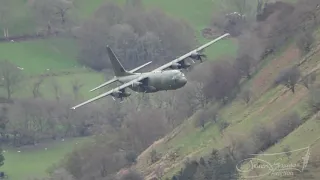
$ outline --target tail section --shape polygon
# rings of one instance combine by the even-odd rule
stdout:
[[[124,69],[124,68],[114,53],[108,45],[107,47],[108,55],[112,65],[114,73],[116,74],[114,75],[118,77],[131,75],[133,74],[129,72]]]

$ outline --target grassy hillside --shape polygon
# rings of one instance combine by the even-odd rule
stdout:
[[[309,145],[311,146],[311,156],[310,160],[319,156],[318,142],[319,136],[315,135],[320,131],[316,116],[309,117],[309,110],[307,105],[308,95],[308,91],[303,85],[299,84],[294,94],[289,90],[281,86],[274,88],[269,88],[278,73],[284,68],[297,63],[301,60],[298,49],[292,44],[279,56],[268,61],[263,68],[253,77],[252,81],[243,85],[252,87],[255,99],[251,104],[247,105],[242,102],[240,97],[225,107],[220,112],[221,119],[230,123],[230,126],[220,134],[217,125],[210,122],[207,124],[205,130],[201,130],[201,128],[194,128],[193,116],[171,133],[151,146],[145,152],[140,155],[137,168],[149,175],[154,170],[160,165],[165,168],[166,173],[163,179],[170,177],[180,169],[187,157],[198,158],[211,152],[213,148],[220,149],[230,143],[230,137],[236,138],[246,138],[248,134],[255,125],[262,124],[272,124],[284,115],[289,112],[297,111],[302,118],[306,118],[303,125],[283,139],[280,143],[276,144],[267,150],[266,153],[275,153],[282,152],[283,145],[289,145],[292,150],[303,148]],[[317,72],[320,67],[320,53],[319,51],[300,66],[303,76],[313,71]],[[162,155],[162,159],[151,165],[146,162],[149,157],[149,153],[153,148]],[[178,154],[178,158],[171,162],[166,156],[174,152]],[[293,157],[288,163],[295,163],[301,156]],[[274,178],[272,175],[268,178]]]

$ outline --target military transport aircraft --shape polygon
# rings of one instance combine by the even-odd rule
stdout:
[[[206,48],[216,42],[231,34],[227,33],[182,56],[164,65],[149,72],[139,73],[135,72],[151,63],[151,61],[138,67],[130,71],[126,71],[114,53],[108,45],[107,48],[108,55],[110,60],[115,74],[114,78],[91,90],[91,92],[101,88],[110,84],[117,81],[123,84],[109,91],[87,101],[73,107],[70,109],[75,109],[79,107],[97,100],[109,95],[115,100],[115,98],[119,98],[122,102],[122,99],[131,95],[131,93],[125,91],[125,89],[128,88],[136,92],[149,93],[154,93],[160,91],[175,90],[180,88],[184,86],[187,82],[185,75],[179,70],[188,68],[192,65],[184,60],[187,58],[191,58],[194,63],[193,59],[194,60],[198,60],[202,62],[202,57],[206,57],[206,55],[202,54],[202,50]],[[169,69],[171,70],[164,70]]]

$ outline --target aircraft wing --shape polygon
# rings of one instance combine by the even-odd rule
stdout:
[[[124,84],[113,89],[96,97],[93,98],[86,101],[71,108],[71,109],[75,109],[79,107],[87,104],[102,98],[112,94],[113,93],[118,92],[123,89],[132,85],[133,83],[138,82],[148,77],[146,75],[142,75],[137,78]]]
[[[91,90],[89,91],[91,92],[101,88],[110,84],[117,81],[117,78],[115,77],[110,80],[106,82]]]
[[[137,71],[150,64],[151,63],[153,62],[151,61],[148,62],[144,64],[129,71],[131,73],[133,73]]]
[[[214,43],[224,38],[225,37],[231,35],[228,33],[225,34],[215,39],[192,51],[191,51],[188,53],[178,58],[173,60],[170,62],[160,67],[153,70],[154,71],[161,71],[168,68],[172,65],[181,61],[189,57],[194,53],[201,51]]]

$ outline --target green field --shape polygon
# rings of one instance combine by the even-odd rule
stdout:
[[[5,163],[0,169],[0,171],[6,172],[10,178],[10,179],[15,180],[24,180],[30,177],[43,177],[46,175],[46,171],[54,164],[62,160],[65,155],[70,152],[76,147],[88,139],[82,138],[75,138],[73,139],[67,139],[63,141],[59,140],[53,142],[47,143],[41,143],[34,147],[12,148],[3,148],[4,152],[5,159]],[[47,150],[44,149],[47,148]]]

